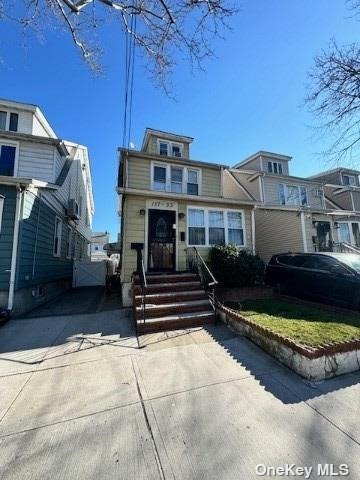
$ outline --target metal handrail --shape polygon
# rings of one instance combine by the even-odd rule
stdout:
[[[196,247],[190,247],[186,249],[187,257],[187,263],[188,267],[191,271],[196,272],[199,276],[202,284],[209,298],[213,308],[215,310],[217,302],[215,289],[218,283],[208,266],[201,255],[198,251]]]
[[[358,254],[360,254],[360,248],[348,243],[349,242],[341,242],[340,245],[341,250],[343,251],[344,247],[346,249],[348,249]]]

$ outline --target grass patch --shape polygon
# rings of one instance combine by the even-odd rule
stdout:
[[[306,305],[296,304],[286,300],[268,299],[263,299],[259,300],[247,300],[242,302],[240,313],[250,320],[270,329],[274,332],[289,338],[301,344],[315,347],[332,342],[339,342],[353,339],[360,338],[360,315],[354,314],[345,314],[324,310]]]

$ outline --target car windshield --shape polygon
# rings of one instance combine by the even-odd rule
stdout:
[[[348,254],[332,255],[333,257],[342,262],[346,265],[354,269],[355,270],[359,273],[360,273],[360,255],[351,253]]]

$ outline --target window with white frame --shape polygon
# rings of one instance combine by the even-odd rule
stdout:
[[[348,243],[356,246],[360,246],[360,222],[354,222],[348,221],[350,222],[338,222],[339,234],[339,241]]]
[[[205,211],[200,209],[188,209],[188,241],[189,245],[206,245],[205,222]]]
[[[343,181],[344,185],[355,186],[356,186],[356,179],[354,175],[344,174],[341,176],[343,177]]]
[[[167,142],[161,142],[160,140],[159,145],[159,154],[162,155],[168,156],[168,148],[169,146]]]
[[[282,163],[278,162],[274,162],[268,161],[268,172],[271,173],[280,174],[280,176],[283,172],[283,168]]]
[[[56,217],[55,220],[54,236],[53,251],[53,255],[57,257],[60,257],[61,253],[61,246],[62,226],[62,222],[60,218]]]
[[[183,189],[183,168],[181,167],[172,166],[170,167],[171,179],[171,192],[176,193],[182,193]]]
[[[192,168],[174,165],[154,163],[152,166],[151,187],[152,190],[175,193],[193,195],[200,195],[200,170]]]
[[[199,170],[189,169],[187,171],[187,191],[186,193],[190,195],[198,195],[199,193]]]
[[[221,245],[225,243],[225,234],[224,215],[224,211],[208,211],[209,233],[209,244],[214,245]]]
[[[159,191],[166,191],[167,183],[167,167],[155,165],[153,171],[153,189]]]
[[[189,207],[188,212],[188,246],[206,246],[221,245],[226,243],[230,243],[240,247],[245,245],[244,227],[243,223],[244,219],[242,211],[206,208],[201,208]]]
[[[158,140],[158,154],[163,156],[167,156],[182,157],[182,153],[183,145],[181,144],[171,142],[163,140]]]
[[[7,111],[0,111],[0,130],[10,131],[17,132],[18,130],[18,120],[19,116],[18,113],[11,112]]]
[[[299,205],[303,206],[308,205],[308,201],[307,190],[305,186],[289,185],[283,184],[279,184],[279,196],[280,204],[285,205],[295,205],[293,206]]]
[[[15,172],[16,154],[16,146],[13,144],[0,143],[0,175],[7,176],[14,176]]]

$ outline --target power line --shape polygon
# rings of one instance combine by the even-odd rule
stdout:
[[[131,13],[130,25],[129,29],[126,33],[125,48],[125,70],[124,75],[125,79],[124,96],[124,108],[123,131],[122,147],[129,148],[131,130],[132,110],[133,96],[134,72],[135,60],[135,46],[136,24],[136,15]]]

